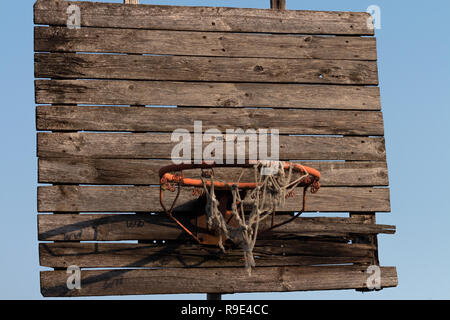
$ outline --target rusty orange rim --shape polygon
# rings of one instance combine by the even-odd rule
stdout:
[[[160,170],[160,174],[161,184],[170,183],[176,183],[183,186],[202,187],[203,183],[201,179],[187,178],[184,177],[182,172],[185,170],[194,169],[210,169],[222,167],[243,167],[241,168],[252,167],[255,165],[250,163],[234,165],[209,164],[203,163],[201,164],[192,164],[170,165],[165,167]],[[305,179],[306,184],[310,184],[311,179],[317,182],[320,180],[321,175],[319,171],[313,168],[299,164],[290,162],[284,163],[284,169],[287,170],[292,166],[293,170],[302,174],[308,174],[310,179]],[[252,182],[228,182],[214,181],[214,187],[220,189],[229,188],[233,186],[236,186],[241,189],[255,189],[258,183]],[[206,186],[211,186],[211,181],[205,181]],[[174,174],[170,172],[181,172],[181,174]]]

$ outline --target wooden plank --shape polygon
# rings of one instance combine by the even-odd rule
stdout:
[[[271,0],[271,9],[284,10],[286,10],[286,0]]]
[[[378,240],[376,236],[370,235],[363,235],[365,236],[360,236],[355,239],[354,241],[355,243],[368,244],[376,248],[377,249],[372,252],[371,260],[368,264],[374,265],[378,265],[380,264],[378,254]],[[362,223],[371,225],[375,225],[376,223],[376,215],[373,211],[373,213],[365,213],[351,212],[349,217],[353,217],[357,214],[358,218],[362,220]]]
[[[159,6],[153,5],[125,6],[121,4],[107,3],[98,3],[71,1],[70,3],[62,1],[58,2],[52,1],[38,0],[34,7],[34,24],[60,25],[65,27],[67,19],[67,8],[71,3],[79,6],[82,14],[81,27],[100,27],[146,29],[209,31],[239,32],[286,33],[309,34],[374,35],[373,25],[368,25],[367,21],[371,18],[369,14],[364,12],[331,12],[290,10],[282,12],[275,10],[238,8],[206,7]]]
[[[254,107],[263,107],[320,109],[381,110],[379,87],[346,86],[330,85],[274,84],[240,83],[212,83],[190,82],[152,81],[77,80],[35,80],[36,103],[47,104],[88,104],[111,105],[150,105],[197,106]]]
[[[278,128],[281,134],[297,134],[352,135],[380,136],[384,135],[383,120],[382,112],[321,110],[307,110],[299,109],[282,112],[274,109],[198,108],[135,108],[112,106],[37,106],[36,115],[37,130],[68,131],[78,130],[83,131],[117,131],[140,132],[172,132],[180,127],[190,131],[194,131],[194,121],[202,121],[203,130],[215,128],[223,132],[232,128],[252,129],[267,128]]]
[[[321,266],[317,267],[265,267],[255,268],[250,277],[244,268],[189,268],[183,269],[177,268],[153,270],[136,270],[132,269],[112,270],[90,270],[81,272],[81,290],[69,290],[66,285],[68,274],[64,271],[41,271],[41,292],[46,297],[55,296],[84,296],[107,295],[149,294],[201,293],[208,292],[212,293],[263,292],[276,292],[314,290],[325,290],[367,288],[366,283],[370,275],[364,267],[344,266]],[[381,288],[397,286],[397,275],[395,267],[381,267]]]
[[[61,185],[59,186],[43,186],[38,188],[38,212],[45,212],[137,212],[162,212],[159,200],[159,187],[138,186],[134,187],[128,186],[73,186]],[[309,194],[307,198],[307,212],[314,212],[318,211],[327,212],[349,212],[353,211],[370,212],[390,212],[389,189],[380,188],[338,187],[324,187],[316,194]],[[182,191],[178,200],[176,210],[182,212],[188,212],[199,209],[194,206],[196,197],[192,195],[192,190],[187,188]],[[301,202],[299,198],[303,190],[296,190],[296,197],[287,199],[283,207],[278,208],[277,212],[293,212],[301,210]],[[165,202],[172,203],[174,194],[170,192],[165,192]]]
[[[38,132],[38,157],[78,157],[101,158],[135,158],[174,159],[184,155],[172,154],[172,150],[180,141],[172,142],[170,134],[134,133],[60,133]],[[385,161],[385,143],[384,138],[358,137],[331,137],[309,136],[287,136],[279,135],[279,160],[370,160]],[[236,159],[237,152],[226,149],[227,140],[234,141],[234,149],[238,144],[231,135],[224,135],[223,152],[223,160],[227,157]],[[246,144],[246,160],[249,154],[248,140]],[[195,155],[193,148],[189,159],[193,159]],[[192,146],[200,144],[192,139]],[[211,142],[203,142],[204,148]],[[207,159],[204,156],[204,160],[214,160],[213,158]]]
[[[154,185],[159,184],[159,171],[162,167],[171,164],[171,160],[124,159],[81,159],[59,158],[39,158],[38,163],[38,175],[39,183],[79,184],[140,185]],[[320,181],[322,186],[388,186],[388,172],[386,162],[351,162],[300,162],[304,165],[315,168],[321,172],[322,176]],[[236,168],[218,168],[214,171],[217,179],[234,181],[238,179],[242,169]],[[246,169],[241,181],[254,181],[254,173],[252,169]],[[200,172],[196,170],[185,171],[185,177],[192,177],[199,176]]]
[[[185,241],[188,235],[164,214],[66,214],[62,215],[48,214],[38,214],[38,237],[40,241],[111,241],[134,240],[161,240],[170,241],[174,240]],[[309,238],[326,237],[340,237],[351,238],[357,235],[388,234],[395,234],[395,227],[386,225],[372,225],[364,224],[355,217],[349,218],[325,217],[317,217],[311,218],[301,217],[288,224],[280,227],[269,233],[260,233],[259,238],[264,239],[274,239],[282,237],[305,237]],[[289,218],[278,214],[275,218],[276,224],[284,221]],[[179,215],[179,219],[183,220],[189,226],[191,218]]]
[[[52,52],[85,52],[172,55],[193,56],[222,57],[284,58],[365,60],[376,60],[376,42],[375,38],[302,36],[239,34],[229,33],[152,30],[93,28],[69,29],[65,27],[35,27],[34,47],[35,51]]]
[[[250,82],[289,83],[338,84],[378,85],[377,61],[318,60],[314,59],[286,59],[242,58],[198,57],[164,56],[110,55],[86,54],[50,54],[44,53],[35,55],[35,78],[98,79],[166,80],[177,81]]]
[[[87,267],[105,268],[120,267],[158,267],[171,268],[176,267],[180,268],[191,267],[241,267],[245,264],[242,251],[238,248],[228,249],[225,254],[217,246],[206,246],[183,244],[139,244],[117,243],[69,243],[40,243],[39,248],[40,265],[48,267],[65,268],[72,265],[77,265],[82,268]],[[253,251],[257,266],[306,265],[312,265],[356,263],[369,263],[374,250],[371,246],[360,244],[352,244],[318,241],[291,240],[287,241],[280,240],[266,241],[262,240],[257,242]]]

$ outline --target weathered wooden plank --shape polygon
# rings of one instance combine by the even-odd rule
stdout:
[[[38,214],[38,237],[40,241],[93,241],[152,240],[186,240],[187,234],[164,214],[42,214]],[[311,218],[301,217],[288,224],[280,227],[269,233],[260,233],[259,238],[264,239],[272,239],[289,236],[314,238],[321,237],[341,237],[350,238],[360,235],[395,234],[395,226],[364,224],[355,217],[349,218],[327,217],[317,217]],[[278,215],[274,218],[276,223],[280,223],[286,220],[288,216]],[[193,225],[188,216],[182,221],[188,225]],[[178,218],[183,219],[184,216],[179,215]],[[191,229],[195,231],[195,225]]]
[[[379,265],[378,248],[378,240],[376,236],[370,235],[364,235],[358,237],[353,241],[354,243],[367,244],[372,246],[377,249],[372,252],[371,261],[369,261],[369,265]],[[362,223],[367,224],[372,224],[372,225],[376,223],[376,217],[375,213],[365,213],[351,212],[349,217],[354,217],[355,215],[360,219],[362,220]]]
[[[163,267],[167,268],[176,267],[242,267],[245,262],[240,248],[228,249],[225,254],[216,246],[205,246],[185,244],[139,244],[117,243],[69,243],[40,243],[39,248],[40,265],[48,267],[65,268],[72,265],[76,265],[82,268],[87,267]],[[293,240],[286,241],[278,240],[266,241],[262,240],[257,242],[253,251],[257,266],[306,265],[312,265],[356,263],[369,263],[374,250],[372,246],[361,244],[352,244],[318,241]]]
[[[68,18],[67,9],[70,4],[78,5],[82,16],[81,21],[81,27],[98,27],[175,30],[210,31],[280,33],[359,35],[374,35],[373,24],[368,24],[371,15],[363,12],[333,12],[292,10],[280,12],[275,10],[238,8],[207,7],[156,6],[152,5],[127,6],[111,3],[96,3],[72,1],[68,2],[62,1],[61,2],[38,0],[34,7],[34,24],[60,25],[65,26]]]
[[[35,54],[35,78],[98,79],[164,80],[179,81],[249,82],[292,83],[335,84],[378,85],[377,62],[373,61],[325,60],[309,59],[286,59],[242,58],[198,57],[123,55],[72,54]]]
[[[152,30],[120,29],[96,28],[69,29],[65,27],[35,27],[34,47],[35,51],[54,52],[84,52],[115,53],[173,55],[219,57],[238,57],[328,59],[365,60],[376,60],[376,42],[375,38],[302,36],[266,35],[223,33]]]
[[[271,9],[284,10],[286,10],[286,0],[271,0]]]
[[[101,158],[136,158],[173,159],[188,155],[172,154],[173,147],[180,143],[179,140],[171,142],[171,134],[141,133],[60,133],[38,132],[38,157],[78,157]],[[385,161],[385,145],[384,138],[362,137],[331,137],[309,136],[287,136],[279,135],[279,160],[370,160]],[[222,159],[235,159],[238,155],[236,150],[228,150],[226,145],[232,143],[235,149],[238,143],[231,134],[223,136],[223,152]],[[196,142],[192,136],[192,150],[190,159],[202,156],[194,154],[194,145],[198,145],[202,141]],[[245,157],[249,158],[249,145],[248,140],[245,144]],[[209,156],[205,155],[204,160],[218,160]],[[204,148],[212,142],[203,142]],[[219,150],[216,150],[216,157],[220,157]],[[268,138],[269,151],[272,143]],[[258,156],[252,154],[252,157]]]
[[[161,168],[172,163],[170,160],[124,159],[81,159],[59,158],[39,158],[38,163],[38,178],[40,183],[77,184],[142,185],[158,185],[160,180],[158,172]],[[300,162],[304,165],[315,168],[321,172],[322,176],[320,182],[322,186],[388,186],[388,171],[386,162],[351,162]],[[217,180],[237,181],[242,171],[238,168],[216,168],[214,172]],[[254,181],[254,169],[246,169],[240,181]],[[185,177],[195,177],[200,175],[199,170],[189,170],[185,172]]]
[[[37,130],[74,131],[119,131],[142,132],[172,132],[180,127],[194,132],[194,121],[202,121],[203,130],[214,128],[224,132],[228,129],[242,128],[243,130],[265,128],[277,128],[281,134],[296,134],[353,135],[382,136],[384,133],[382,112],[318,110],[308,110],[298,109],[281,112],[275,109],[197,108],[139,108],[99,106],[37,106],[36,115]]]
[[[159,187],[132,186],[72,186],[62,185],[60,186],[43,186],[38,188],[38,212],[45,212],[157,212],[162,211],[159,200]],[[307,201],[307,212],[314,212],[318,211],[327,212],[351,212],[355,211],[368,212],[390,212],[389,189],[379,188],[364,188],[324,187],[316,194],[309,194]],[[195,210],[194,196],[191,189],[186,188],[181,193],[177,203],[181,205],[175,210],[185,212]],[[287,199],[285,205],[279,208],[277,212],[292,212],[301,210],[300,190],[296,190],[296,197]],[[168,204],[173,198],[174,194],[170,192],[165,192],[165,200]]]
[[[65,270],[61,271],[47,271],[41,272],[41,292],[46,297],[55,296],[84,296],[107,295],[149,294],[201,293],[208,292],[212,293],[263,292],[267,291],[274,292],[314,290],[323,290],[367,288],[367,281],[371,275],[364,267],[342,266],[296,267],[256,267],[250,277],[244,268],[179,268],[152,270],[137,270],[133,269],[113,270],[90,270],[81,272],[81,290],[69,290],[66,283],[68,276]],[[398,285],[396,267],[381,267],[381,288],[392,287]]]
[[[254,107],[275,107],[279,108],[328,109],[375,110],[381,110],[379,87],[326,85],[286,84],[229,83],[178,82],[164,81],[128,81],[106,80],[35,80],[36,103],[49,104],[88,104],[111,105],[160,105],[197,106]]]

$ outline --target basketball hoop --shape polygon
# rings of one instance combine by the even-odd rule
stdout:
[[[160,202],[164,212],[196,241],[200,244],[217,245],[225,252],[224,243],[229,240],[243,249],[247,268],[250,273],[255,264],[252,253],[258,233],[272,230],[295,220],[306,208],[306,195],[309,188],[313,194],[320,189],[320,172],[315,169],[292,162],[273,162],[251,161],[244,164],[235,164],[231,165],[211,163],[171,165],[164,167],[159,171],[160,179]],[[179,197],[182,187],[193,187],[193,195],[203,202],[204,208],[197,219],[197,231],[189,228],[172,214]],[[278,224],[274,223],[275,214],[278,207],[283,206],[285,199],[294,196],[294,190],[298,187],[303,187],[302,209],[290,219]],[[239,178],[233,182],[215,180],[214,168],[242,168]],[[164,205],[164,194],[166,190],[177,193],[169,209]],[[254,168],[254,182],[244,182],[240,181],[246,170]],[[201,173],[198,178],[188,178],[184,176],[185,170],[200,169]],[[259,230],[260,223],[270,216],[272,217],[270,227],[263,230]]]

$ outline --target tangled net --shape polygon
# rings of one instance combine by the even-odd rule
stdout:
[[[219,238],[219,247],[225,252],[223,244],[223,239],[229,239],[244,251],[245,267],[250,276],[252,270],[255,266],[255,260],[253,254],[254,247],[257,239],[260,223],[270,216],[275,214],[277,208],[283,206],[287,198],[293,196],[295,188],[309,175],[302,165],[303,173],[293,172],[293,165],[286,170],[283,162],[263,162],[259,161],[254,166],[254,175],[256,184],[255,188],[248,191],[243,200],[238,185],[244,173],[245,169],[243,169],[237,182],[228,186],[232,195],[232,204],[231,209],[232,215],[238,226],[234,227],[227,223],[223,215],[219,209],[219,202],[216,196],[215,191],[214,174],[202,174],[201,178],[204,194],[207,200],[206,208],[208,229],[215,230]],[[311,191],[316,192],[320,186],[316,180],[312,184],[308,185],[304,188],[303,206],[304,210],[305,195],[307,188],[311,185]],[[282,224],[288,223],[297,217],[301,212],[291,219]],[[281,225],[273,226],[270,229],[280,226]]]

